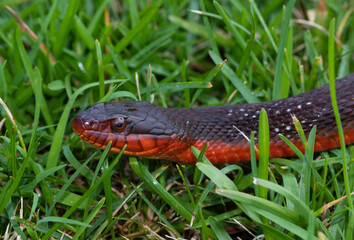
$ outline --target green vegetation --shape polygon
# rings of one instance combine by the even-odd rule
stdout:
[[[194,0],[190,1],[140,1],[20,0],[0,1],[0,140],[0,238],[9,239],[18,235],[23,239],[126,239],[141,238],[164,239],[176,238],[215,239],[248,239],[263,235],[267,239],[352,239],[354,232],[353,188],[354,184],[354,147],[348,146],[314,155],[313,150],[316,126],[307,138],[298,130],[306,150],[304,154],[294,149],[298,156],[290,159],[268,159],[269,132],[266,112],[261,113],[260,146],[261,160],[241,165],[212,166],[204,156],[196,166],[179,165],[161,160],[138,159],[99,150],[80,140],[71,130],[71,121],[77,113],[100,101],[145,100],[161,106],[176,107],[233,104],[264,101],[283,98],[304,92],[354,72],[354,6],[351,0],[306,1],[302,0],[242,1],[237,0],[221,1]],[[200,150],[193,148],[197,157]]]

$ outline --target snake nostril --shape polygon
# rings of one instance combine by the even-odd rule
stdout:
[[[83,124],[84,128],[87,130],[94,130],[98,128],[99,123],[93,120],[88,120],[90,121],[85,121]]]
[[[91,123],[87,121],[85,121],[84,124],[84,128],[87,129],[91,129]]]

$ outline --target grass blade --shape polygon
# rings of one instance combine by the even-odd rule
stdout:
[[[147,171],[146,167],[139,163],[135,157],[130,157],[130,162],[131,166],[134,171],[145,184],[155,192],[157,192],[159,196],[163,199],[173,208],[183,217],[188,221],[190,221],[192,216],[190,212],[178,201],[169,193],[168,193],[164,187],[162,187],[160,183]]]
[[[81,0],[77,0],[75,1],[70,1],[68,6],[67,6],[64,18],[59,29],[59,31],[56,36],[55,44],[53,46],[53,54],[54,52],[55,57],[59,57],[62,53],[64,49],[70,30],[73,25],[75,15],[77,11],[78,11],[82,1]]]
[[[236,88],[243,96],[246,100],[246,101],[250,103],[254,103],[259,102],[258,98],[254,96],[248,87],[245,85],[243,83],[231,69],[229,66],[225,65],[220,69],[231,82]],[[215,52],[210,51],[209,54],[210,56],[213,60],[215,64],[217,64],[221,62],[223,62],[221,58],[214,53]]]
[[[211,217],[208,218],[211,227],[214,233],[218,239],[232,240],[230,239],[232,239],[223,227],[215,218]]]
[[[284,89],[284,85],[283,81],[281,77],[283,65],[284,51],[286,42],[286,38],[287,38],[290,20],[294,5],[295,5],[295,0],[290,0],[288,5],[286,9],[285,18],[282,25],[281,32],[280,40],[278,50],[278,55],[277,59],[276,66],[274,81],[273,93],[272,96],[273,100],[281,99],[282,97],[282,91],[286,90],[287,91],[288,90]]]
[[[231,190],[220,189],[216,189],[216,193],[226,197],[240,202],[246,206],[255,207],[258,209],[262,209],[265,211],[271,212],[271,213],[275,214],[280,217],[286,219],[295,223],[299,220],[299,217],[297,212],[290,211],[290,210],[270,201],[245,193]]]
[[[85,230],[86,229],[91,227],[90,224],[91,221],[95,218],[99,211],[103,206],[105,202],[105,198],[102,198],[92,210],[89,215],[81,225],[79,225],[80,227],[77,231],[72,239],[75,240],[79,238],[83,233]]]
[[[99,41],[96,38],[95,42],[97,58],[98,71],[99,81],[99,98],[101,99],[103,98],[105,94],[104,83],[104,66],[103,62],[101,49]]]
[[[263,108],[260,113],[259,126],[259,160],[258,177],[262,179],[268,180],[268,173],[269,151],[269,127],[268,118],[265,110]],[[267,189],[262,187],[258,189],[259,197],[263,197],[261,198],[267,199]]]

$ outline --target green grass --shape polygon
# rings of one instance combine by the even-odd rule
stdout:
[[[267,239],[352,239],[354,232],[353,188],[354,184],[354,148],[349,146],[318,154],[313,153],[315,126],[307,139],[298,125],[299,134],[306,150],[304,154],[291,145],[297,157],[286,159],[268,159],[269,132],[266,114],[262,112],[259,145],[260,162],[256,162],[254,151],[250,163],[239,165],[214,166],[196,149],[191,149],[200,160],[196,166],[180,165],[161,160],[151,160],[112,154],[99,150],[81,141],[71,130],[71,121],[77,113],[98,102],[116,100],[145,100],[161,106],[182,107],[260,102],[292,96],[330,82],[334,109],[337,109],[333,89],[334,79],[354,72],[354,29],[353,4],[352,0],[330,1],[205,1],[108,1],[40,1],[8,0],[0,2],[0,97],[4,103],[0,111],[0,238],[10,239],[18,235],[23,239],[100,239],[148,238],[159,239],[175,238],[224,239],[248,239],[263,235]]]

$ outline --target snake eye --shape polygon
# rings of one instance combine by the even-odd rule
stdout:
[[[114,119],[111,123],[111,129],[116,132],[121,132],[125,129],[126,125],[125,120],[123,117],[121,117]]]

